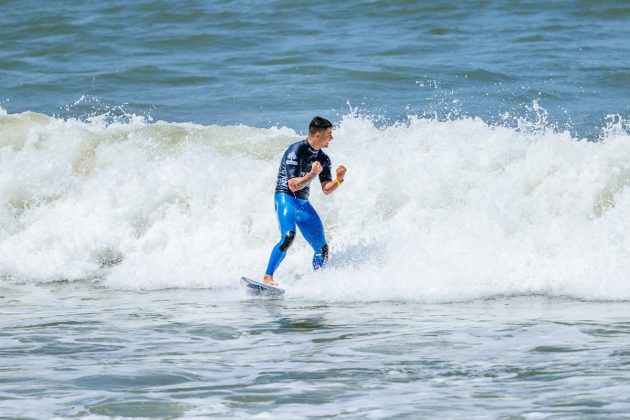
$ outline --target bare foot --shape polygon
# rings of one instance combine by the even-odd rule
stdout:
[[[279,284],[275,282],[272,276],[268,275],[264,275],[263,283],[269,285],[273,286],[277,286]]]

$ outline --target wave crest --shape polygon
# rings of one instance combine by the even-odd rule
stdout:
[[[531,293],[566,295],[586,299],[629,299],[630,288],[624,278],[630,270],[630,242],[624,237],[630,226],[630,138],[626,120],[612,116],[597,142],[582,140],[546,127],[544,119],[513,127],[491,125],[475,117],[441,120],[411,116],[404,123],[376,124],[374,119],[353,112],[340,120],[329,151],[334,165],[344,163],[350,170],[342,189],[328,198],[313,190],[312,199],[325,224],[332,252],[330,269],[322,274],[309,272],[310,249],[302,239],[297,241],[277,274],[295,296],[316,296],[327,300],[384,299],[448,300]],[[232,293],[241,274],[260,274],[278,234],[271,198],[279,159],[286,146],[301,138],[293,129],[238,126],[205,126],[187,123],[152,122],[136,116],[124,122],[64,120],[35,113],[10,114],[0,113],[0,277],[22,281],[94,279],[111,288],[209,287]]]

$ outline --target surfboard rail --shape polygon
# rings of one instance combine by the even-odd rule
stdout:
[[[248,294],[255,296],[266,296],[274,297],[284,296],[285,290],[279,287],[265,284],[251,279],[244,276],[241,276],[240,282],[245,288]]]

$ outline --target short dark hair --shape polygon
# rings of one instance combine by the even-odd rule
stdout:
[[[309,125],[309,134],[313,135],[317,133],[317,132],[321,132],[333,127],[332,123],[328,120],[319,116],[315,116],[311,121]]]

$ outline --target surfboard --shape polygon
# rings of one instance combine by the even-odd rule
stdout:
[[[284,295],[285,290],[279,287],[269,285],[250,279],[246,277],[242,276],[240,282],[245,288],[248,294],[255,296],[276,297]]]

